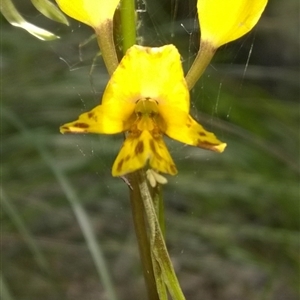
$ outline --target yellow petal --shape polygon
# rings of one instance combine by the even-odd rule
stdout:
[[[113,107],[109,105],[103,106],[104,105],[99,105],[89,112],[81,114],[78,120],[62,125],[60,128],[61,133],[97,133],[112,134],[121,132],[127,130],[129,125],[126,121],[126,118],[122,119],[123,114],[117,111],[117,107]]]
[[[71,0],[73,1],[67,0],[56,0],[57,4],[64,13],[73,18],[92,27],[96,28],[97,27],[108,19],[112,20],[115,11],[120,1],[121,0]]]
[[[131,134],[126,138],[120,151],[113,165],[112,172],[112,176],[122,176],[129,173],[133,172],[144,167],[148,161],[151,168],[157,171],[170,174],[174,176],[177,172],[175,165],[171,157],[161,136],[154,138],[149,131],[143,131],[137,137],[136,134]]]
[[[267,0],[198,0],[197,6],[201,33],[201,40],[208,41],[217,48],[224,44],[239,38],[251,30],[257,23],[267,3]]]
[[[173,139],[189,145],[196,146],[202,148],[211,150],[217,152],[223,152],[227,144],[219,141],[213,133],[207,131],[188,114],[179,110],[174,110],[172,107],[172,113],[166,109],[160,112],[164,120],[166,128],[164,133]]]
[[[126,107],[128,102],[135,103],[142,98],[150,98],[161,104],[169,104],[182,110],[188,112],[189,110],[189,95],[184,76],[178,51],[175,46],[171,45],[155,48],[144,47],[135,45],[128,50],[116,70],[113,74],[108,84],[104,93],[102,103],[112,103]]]

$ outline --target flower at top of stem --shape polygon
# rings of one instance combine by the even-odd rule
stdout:
[[[197,4],[198,14],[201,32],[201,41],[207,41],[217,48],[224,44],[237,39],[244,35],[248,32],[255,26],[264,10],[268,0],[198,0]]]
[[[144,167],[148,163],[153,170],[173,175],[178,172],[163,140],[163,134],[183,143],[219,152],[223,151],[226,145],[218,140],[213,133],[207,131],[189,115],[190,101],[187,87],[184,77],[179,54],[175,46],[169,45],[157,48],[144,47],[135,45],[128,50],[112,76],[104,92],[101,105],[97,106],[89,112],[80,115],[78,120],[63,125],[60,129],[62,133],[70,132],[77,133],[94,133],[111,134],[126,132],[126,138],[113,166],[112,172],[113,176],[121,176]]]
[[[115,11],[120,1],[121,0],[60,0],[55,0],[62,11],[69,16],[73,18],[94,28],[96,28],[107,20],[112,20]]]

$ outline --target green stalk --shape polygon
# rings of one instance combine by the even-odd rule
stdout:
[[[165,237],[165,223],[164,208],[164,204],[162,194],[162,189],[160,184],[157,184],[156,187],[153,188],[151,192],[156,213],[163,236]]]
[[[101,53],[102,56],[108,72],[110,76],[111,76],[117,67],[118,65],[118,60],[114,42],[113,35],[113,20],[111,19],[107,19],[106,21],[102,23],[99,27],[94,28],[96,33],[98,45],[99,45]]]
[[[149,226],[150,247],[152,256],[152,261],[156,260],[156,263],[153,263],[156,267],[155,271],[158,271],[156,264],[157,263],[160,269],[160,274],[156,274],[158,278],[157,277],[157,282],[161,282],[163,280],[173,300],[185,300],[185,299],[178,281],[171,261],[167,251],[163,235],[162,234],[155,210],[152,198],[151,197],[145,177],[144,173],[140,171],[139,186],[143,203]]]
[[[141,262],[149,300],[158,300],[160,299],[157,292],[157,288],[154,273],[154,269],[152,263],[151,252],[148,234],[146,224],[143,203],[139,187],[142,176],[139,174],[143,171],[139,170],[128,175],[131,187],[130,194],[131,206],[134,226],[138,244]],[[135,0],[121,0],[120,4],[121,24],[121,29],[123,41],[123,53],[125,54],[130,47],[136,43],[136,29],[135,6]]]
[[[152,252],[151,255],[151,256],[153,267],[155,278],[157,289],[157,290],[159,297],[160,300],[169,300],[166,287],[164,279],[162,275],[162,272],[158,262],[157,261],[154,256]]]
[[[151,253],[148,235],[146,225],[144,214],[144,207],[139,187],[142,183],[140,182],[141,178],[140,171],[135,172],[130,174],[129,179],[132,189],[130,189],[130,196],[132,213],[135,231],[139,248],[140,258],[141,259],[143,272],[148,294],[149,300],[159,300],[157,292],[157,288],[154,275],[152,262],[151,257]]]
[[[121,18],[121,25],[122,23],[121,29],[123,41],[123,53],[125,54],[128,49],[136,43],[136,26],[135,5],[135,1],[131,0],[121,0],[120,14]]]
[[[160,228],[163,233],[163,237],[165,232],[164,210],[163,201],[161,192],[161,188],[160,184],[157,184],[154,188],[150,188],[150,191],[156,215],[158,217],[159,223]],[[168,300],[167,292],[166,290],[166,286],[163,278],[161,269],[158,263],[153,254],[153,250],[151,246],[151,256],[156,284],[159,297],[160,300]]]
[[[201,40],[200,44],[200,48],[196,57],[194,61],[185,78],[189,89],[190,90],[192,89],[198,80],[202,75],[209,64],[215,53],[217,49],[209,42]]]

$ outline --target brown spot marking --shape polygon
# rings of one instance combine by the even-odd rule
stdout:
[[[197,145],[197,146],[202,148],[207,149],[214,150],[213,147],[218,145],[218,143],[211,143],[207,141],[200,141],[198,138]]]
[[[162,161],[163,159],[161,155],[157,152],[156,147],[153,140],[150,140],[149,145],[150,143],[150,147],[155,157],[158,161]],[[159,145],[158,144],[159,148],[163,148]]]
[[[162,136],[160,128],[155,123],[156,127],[151,131],[151,133],[154,139],[157,139],[161,137]]]
[[[148,143],[150,143],[150,147],[154,154],[155,152],[156,154],[156,148],[153,140],[149,140],[151,141]]]
[[[79,123],[75,123],[74,126],[80,128],[89,128],[89,125],[85,123],[83,123],[77,122]]]
[[[206,136],[206,133],[201,131],[197,133],[201,136]]]
[[[158,161],[162,161],[163,159],[163,157],[158,153],[154,153],[156,158]]]
[[[125,159],[126,163],[131,157],[129,154],[125,157],[124,161]]]
[[[189,117],[186,123],[186,125],[189,129],[192,125],[192,119]]]
[[[88,115],[89,118],[92,118],[94,116],[94,112],[89,112]]]
[[[124,160],[122,159],[121,159],[118,164],[117,167],[117,171],[120,172],[121,171]]]
[[[147,48],[144,48],[146,53],[150,54],[151,52],[151,48],[149,47],[145,47]]]
[[[144,149],[144,145],[143,141],[139,141],[135,148],[135,154],[137,155],[141,153],[143,153]]]

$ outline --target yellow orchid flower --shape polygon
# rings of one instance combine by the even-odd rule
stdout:
[[[71,0],[73,1],[67,0],[56,0],[57,4],[64,13],[73,18],[94,28],[98,27],[107,20],[112,19],[115,11],[120,1],[121,0]]]
[[[108,83],[103,95],[102,104],[90,111],[79,116],[79,120],[63,125],[60,129],[62,133],[70,132],[75,133],[94,133],[111,134],[126,132],[126,138],[113,166],[112,171],[112,176],[121,176],[142,168],[149,162],[150,167],[156,171],[173,175],[178,172],[162,138],[164,134],[183,143],[190,145],[221,152],[225,149],[226,144],[219,141],[213,133],[207,131],[189,115],[190,99],[180,60],[180,56],[175,46],[169,45],[157,48],[151,48],[134,45],[128,50]]]
[[[224,44],[237,39],[249,32],[256,24],[265,8],[268,0],[198,0],[197,5],[201,34],[201,40],[208,41],[216,48],[217,48]]]

